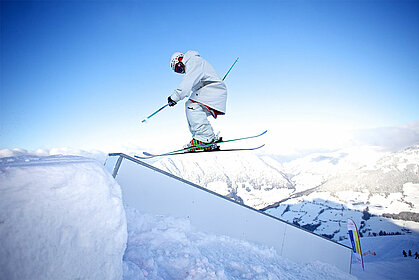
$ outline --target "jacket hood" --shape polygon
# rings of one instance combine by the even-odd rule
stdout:
[[[185,63],[192,57],[196,56],[200,57],[200,54],[196,51],[188,51],[184,54],[183,61]]]

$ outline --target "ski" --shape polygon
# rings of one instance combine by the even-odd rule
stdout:
[[[225,152],[244,151],[256,150],[265,146],[264,144],[262,145],[257,147],[251,148],[242,148],[222,149],[211,150],[205,151],[206,150],[189,151],[184,151],[176,152],[161,154],[153,154],[145,152],[142,153],[146,156],[139,156],[135,155],[134,157],[136,158],[143,159],[148,159],[156,157],[165,156],[179,155],[186,154],[193,154],[211,152]]]
[[[145,152],[142,153],[147,157],[134,156],[140,158],[149,158],[159,156],[173,155],[171,154],[190,152],[191,148],[198,151],[194,151],[197,152],[201,151],[196,149],[198,149],[202,148],[209,147],[215,144],[219,144],[231,142],[236,141],[245,140],[259,137],[267,133],[267,129],[261,133],[256,135],[238,138],[227,140],[218,141],[214,143],[204,144],[194,146],[173,151],[161,154],[152,154]]]

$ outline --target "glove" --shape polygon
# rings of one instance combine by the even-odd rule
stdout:
[[[169,107],[170,105],[171,107],[176,105],[178,103],[174,101],[174,99],[173,101],[169,95],[168,100]]]

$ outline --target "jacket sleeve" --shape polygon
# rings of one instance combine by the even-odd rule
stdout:
[[[178,87],[171,96],[171,99],[176,102],[177,102],[189,96],[193,88],[199,83],[202,78],[203,74],[202,67],[202,63],[199,61],[191,61],[187,67],[185,75]]]

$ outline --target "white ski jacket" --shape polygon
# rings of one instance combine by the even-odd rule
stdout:
[[[207,106],[223,114],[226,112],[227,88],[222,80],[211,65],[205,59],[201,58],[197,51],[189,51],[185,53],[182,61],[185,65],[185,75],[178,87],[171,96],[172,100],[177,102],[190,95],[189,99]]]

